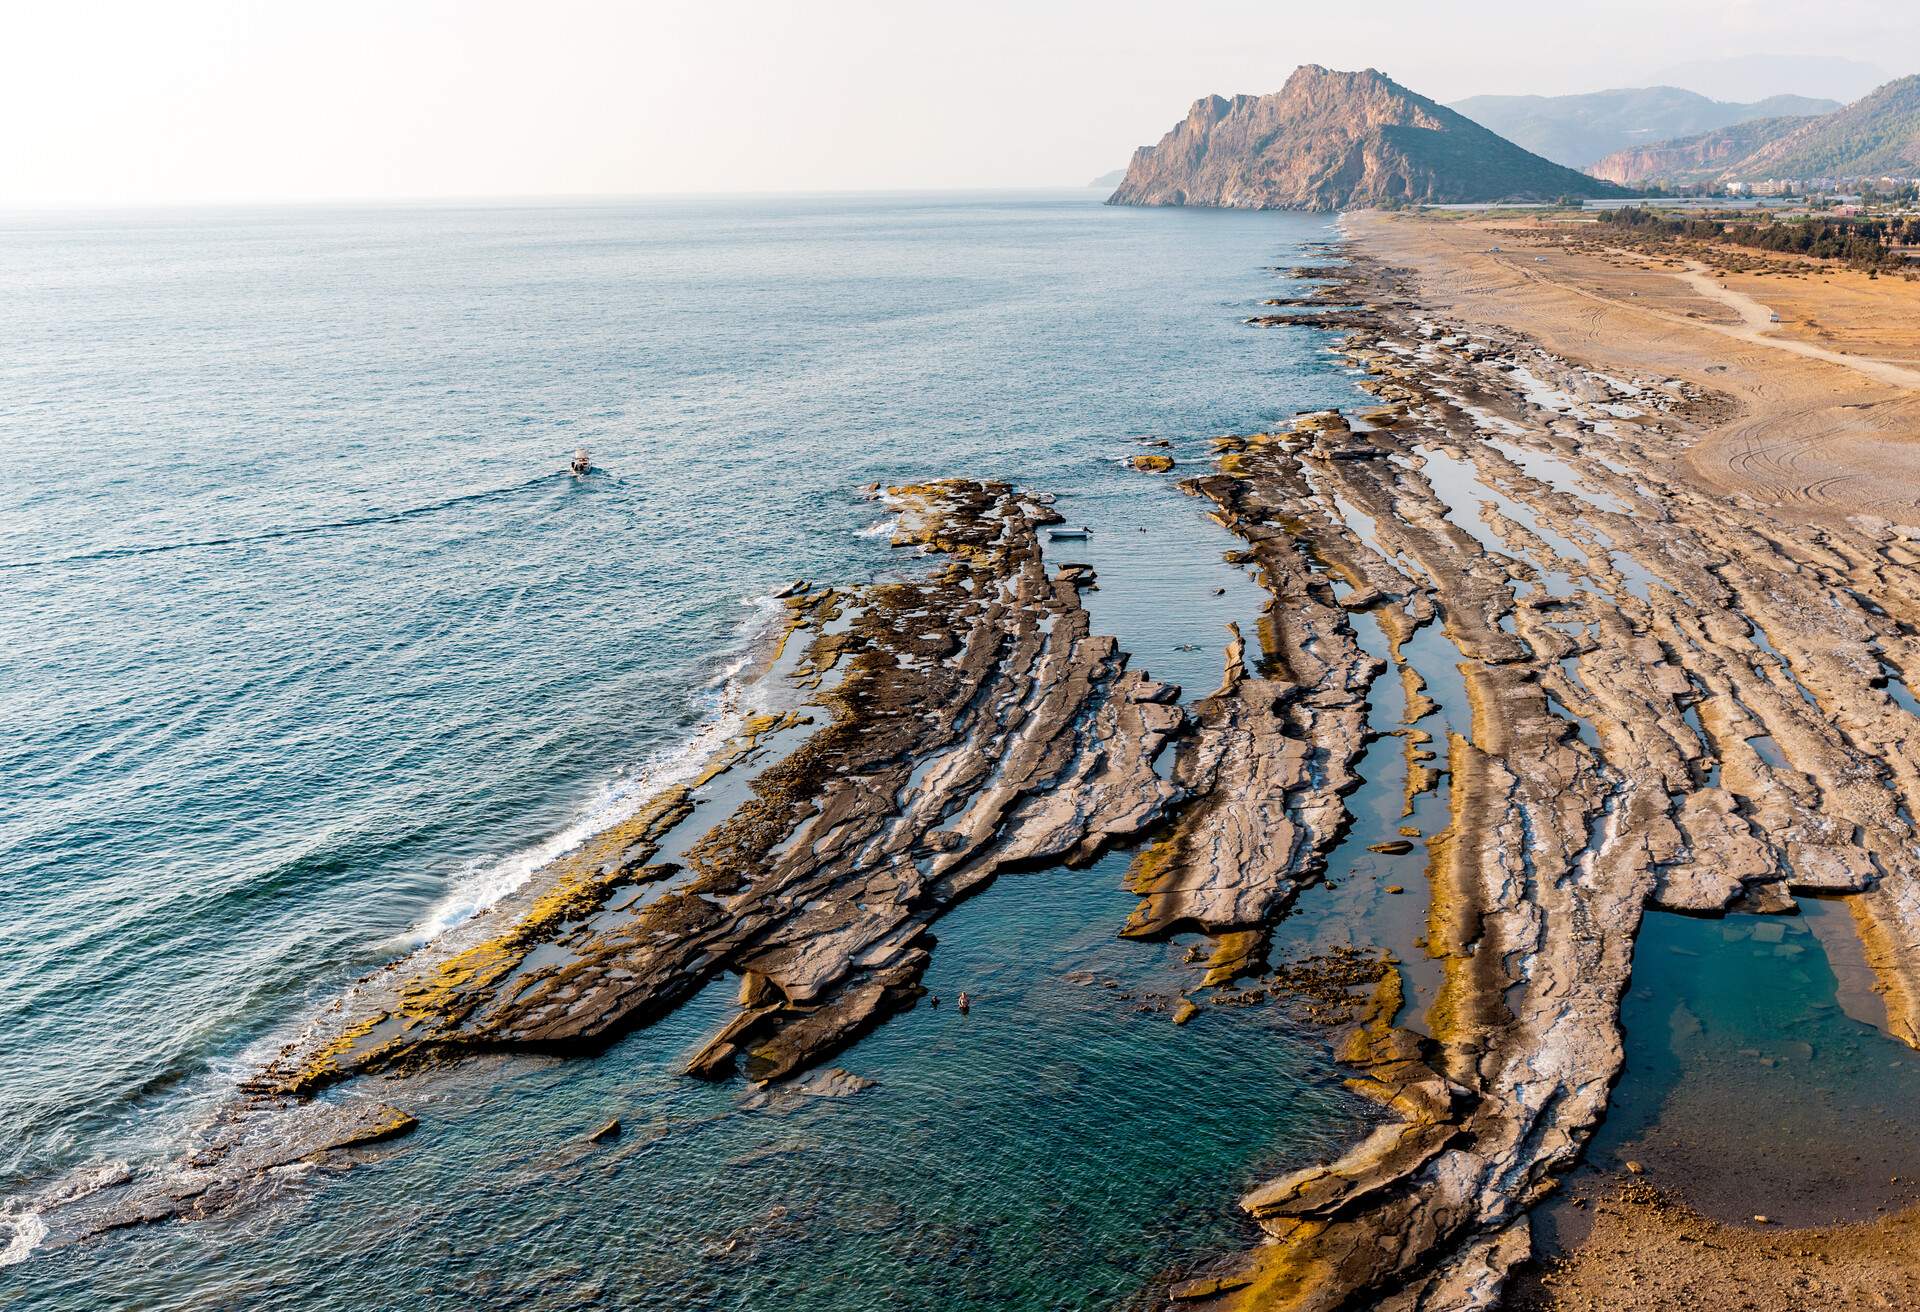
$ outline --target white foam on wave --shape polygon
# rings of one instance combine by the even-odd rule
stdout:
[[[10,1200],[0,1208],[0,1234],[6,1235],[6,1242],[0,1249],[0,1267],[11,1266],[24,1261],[45,1238],[48,1232],[47,1225],[39,1212],[29,1208],[21,1208],[15,1200]]]
[[[127,1183],[132,1177],[131,1169],[125,1161],[96,1159],[71,1171],[28,1201],[15,1196],[0,1204],[0,1267],[16,1264],[27,1259],[50,1232],[45,1216],[82,1201],[106,1189]]]
[[[75,1170],[37,1199],[42,1207],[62,1207],[89,1197],[107,1188],[126,1183],[131,1177],[131,1169],[126,1162],[118,1160],[94,1160]]]
[[[696,779],[714,755],[741,731],[752,708],[753,688],[739,680],[786,607],[770,595],[740,599],[755,612],[741,624],[727,660],[705,686],[706,713],[694,732],[676,745],[659,750],[604,784],[573,821],[554,835],[501,858],[482,860],[455,878],[449,891],[424,919],[390,945],[411,948],[429,942],[499,902],[526,883],[540,868],[629,817],[660,790]]]
[[[900,522],[899,516],[893,516],[862,529],[856,531],[855,536],[862,539],[878,538],[883,536],[890,537],[894,534]]]

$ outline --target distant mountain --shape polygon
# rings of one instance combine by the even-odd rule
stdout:
[[[1089,187],[1110,190],[1118,186],[1124,180],[1126,169],[1116,169],[1095,178],[1087,184]]]
[[[1845,103],[1863,97],[1889,78],[1886,70],[1858,60],[1827,56],[1751,54],[1690,61],[1657,70],[1647,81],[1658,84],[1683,86],[1718,100],[1751,103],[1787,87],[1803,95],[1826,98]]]
[[[1156,145],[1139,148],[1109,204],[1174,205],[1325,210],[1390,203],[1468,203],[1620,194],[1614,186],[1533,155],[1469,119],[1403,87],[1376,71],[1340,72],[1310,65],[1297,69],[1280,92],[1264,96],[1205,97]]]
[[[1920,178],[1920,75],[1893,81],[1846,107],[1812,119],[1768,120],[1610,156],[1592,166],[1596,176],[1627,184],[1657,182],[1686,185],[1790,179],[1853,179],[1885,177]]]
[[[1594,163],[1588,171],[1600,178],[1631,187],[1656,182],[1672,185],[1711,185],[1726,171],[1761,148],[1805,126],[1803,117],[1776,117],[1748,121],[1683,138],[1618,151]]]
[[[1521,146],[1558,163],[1582,169],[1616,152],[1697,134],[1754,119],[1823,114],[1840,108],[1839,102],[1784,94],[1753,103],[1722,102],[1678,87],[1659,86],[1560,96],[1480,96],[1452,103],[1451,108]]]

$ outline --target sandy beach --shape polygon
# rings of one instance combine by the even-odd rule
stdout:
[[[1705,273],[1698,263],[1674,265],[1623,249],[1596,251],[1597,225],[1536,222],[1510,216],[1415,222],[1368,210],[1346,220],[1365,250],[1412,271],[1423,305],[1469,325],[1503,326],[1598,369],[1667,374],[1723,395],[1727,408],[1686,454],[1686,470],[1703,489],[1749,493],[1786,514],[1817,520],[1863,512],[1898,520],[1920,510],[1920,282],[1875,278],[1837,266],[1814,276]]]

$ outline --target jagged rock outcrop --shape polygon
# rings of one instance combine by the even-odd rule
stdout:
[[[1145,834],[1184,794],[1155,764],[1187,722],[1175,688],[1132,668],[1112,637],[1094,634],[1078,593],[1094,581],[1086,565],[1048,571],[1036,530],[1060,516],[1006,484],[952,480],[890,489],[898,546],[921,548],[941,561],[929,575],[850,591],[804,590],[787,598],[791,624],[768,680],[801,690],[810,709],[754,716],[691,785],[667,787],[623,821],[545,866],[523,887],[459,929],[364,979],[258,1072],[184,1163],[92,1194],[82,1210],[59,1210],[57,1242],[115,1227],[219,1209],[292,1160],[321,1160],[413,1127],[411,1115],[367,1099],[354,1082],[368,1075],[413,1076],[490,1051],[586,1052],[670,1012],[722,974],[739,978],[738,1010],[685,1063],[690,1075],[778,1082],[803,1073],[915,1001],[934,945],[930,925],[1006,871],[1088,863],[1110,846]],[[705,804],[726,796],[737,804],[710,820]]]
[[[1619,1008],[1643,911],[1792,913],[1800,896],[1846,897],[1887,1000],[1887,1030],[1920,1047],[1920,873],[1912,816],[1920,811],[1920,721],[1903,673],[1920,667],[1912,562],[1920,531],[1856,516],[1847,525],[1799,526],[1675,480],[1671,460],[1698,440],[1702,393],[1684,380],[1597,373],[1502,330],[1443,322],[1419,308],[1401,275],[1351,252],[1315,293],[1326,307],[1357,306],[1343,351],[1384,405],[1355,424],[1333,411],[1299,416],[1292,436],[1221,440],[1218,474],[1194,481],[1265,569],[1284,617],[1322,662],[1314,702],[1336,712],[1350,699],[1340,632],[1259,548],[1283,540],[1354,589],[1339,605],[1376,617],[1407,689],[1409,728],[1436,706],[1411,695],[1444,665],[1457,672],[1443,764],[1449,826],[1427,838],[1429,911],[1415,950],[1438,965],[1442,982],[1408,991],[1383,972],[1370,1018],[1342,1047],[1354,1089],[1381,1105],[1388,1119],[1338,1157],[1267,1181],[1241,1199],[1269,1239],[1246,1258],[1172,1287],[1175,1305],[1218,1312],[1485,1312],[1531,1247],[1528,1208],[1557,1188],[1601,1118],[1623,1055]],[[1227,689],[1199,705],[1195,738],[1175,761],[1197,798],[1135,866],[1150,917],[1169,891],[1172,911],[1221,938],[1205,984],[1230,982],[1256,954],[1218,929],[1246,921],[1219,893],[1276,889],[1313,876],[1310,850],[1270,863],[1238,835],[1290,833],[1260,811],[1292,786],[1282,770],[1229,770],[1224,792],[1189,766],[1211,751],[1232,762],[1228,693],[1267,690],[1230,672]],[[1337,787],[1348,765],[1338,720],[1323,712],[1310,732],[1327,753],[1319,780]],[[1285,724],[1261,758],[1285,763]],[[1286,324],[1323,324],[1304,302]],[[1291,645],[1270,642],[1292,681]]]
[[[1345,73],[1311,65],[1297,69],[1280,92],[1265,96],[1205,97],[1157,145],[1138,149],[1125,178],[1108,203],[1328,210],[1393,203],[1466,203],[1616,194],[1613,186],[1529,153],[1469,119],[1399,85],[1375,70]]]
[[[662,860],[662,840],[693,811],[686,798],[669,796],[617,831],[618,855],[591,844],[577,870],[536,881],[543,893],[526,909],[506,904],[476,944],[442,960],[431,953],[396,964],[383,986],[363,987],[331,1038],[326,1027],[270,1064],[253,1083],[265,1093],[296,1097],[357,1073],[418,1067],[486,1048],[590,1046],[669,1010],[722,970],[741,976],[741,1011],[689,1064],[695,1073],[717,1076],[742,1066],[753,1080],[785,1079],[844,1046],[914,997],[931,947],[928,924],[1006,868],[1085,860],[1156,822],[1181,791],[1155,774],[1153,759],[1185,722],[1173,689],[1130,670],[1112,638],[1092,634],[1077,591],[1092,580],[1083,569],[1047,575],[1034,529],[1058,516],[1003,485],[957,481],[894,489],[888,498],[901,517],[896,542],[942,554],[950,562],[926,581],[878,585],[861,593],[814,592],[790,599],[796,632],[814,635],[795,677],[819,682],[833,720],[752,781],[753,796],[685,849],[683,863]]]

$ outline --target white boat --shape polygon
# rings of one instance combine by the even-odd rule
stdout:
[[[587,448],[581,446],[574,452],[569,465],[570,472],[576,476],[584,476],[591,471],[591,459]]]

